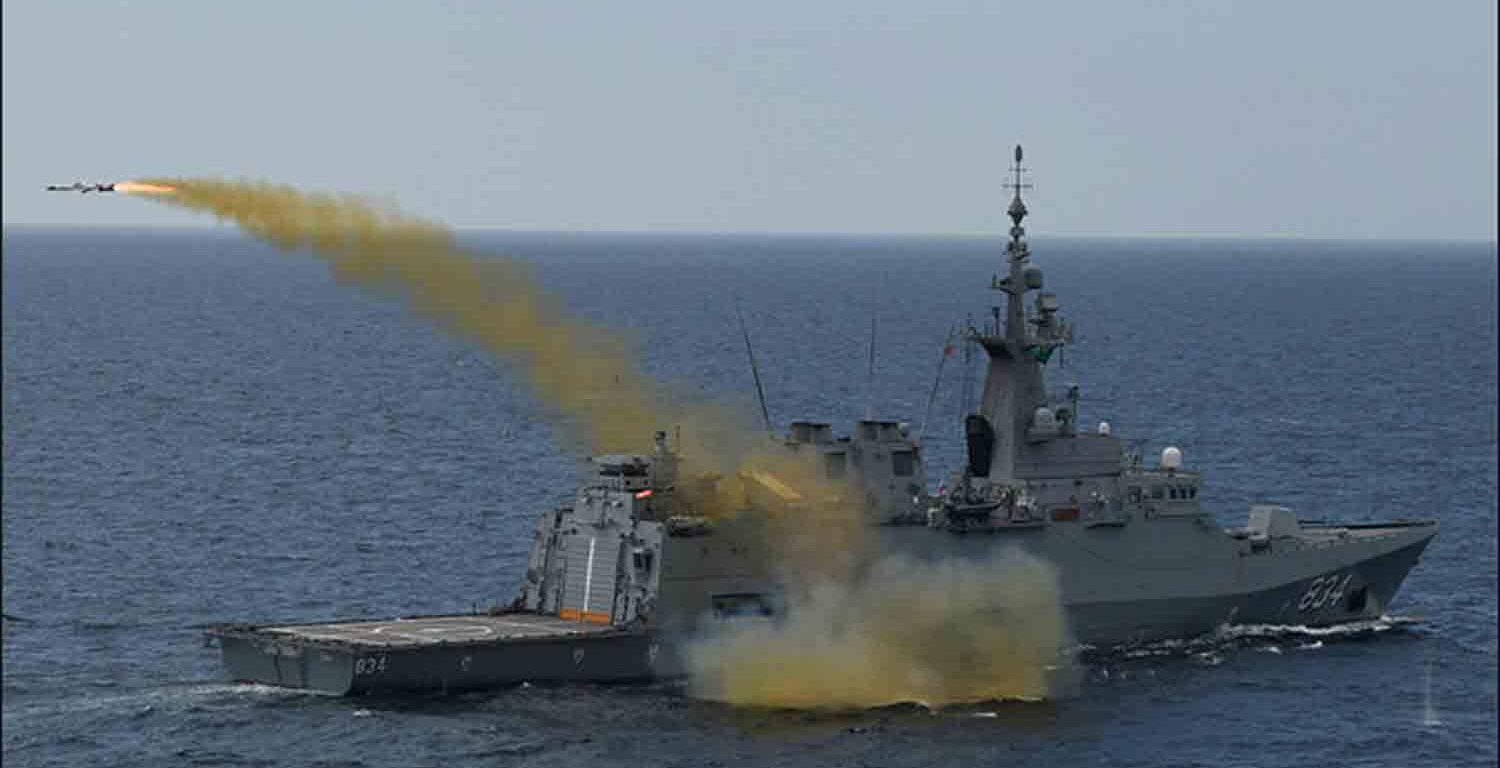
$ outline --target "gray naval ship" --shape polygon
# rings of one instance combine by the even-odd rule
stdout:
[[[1301,521],[1285,506],[1254,505],[1244,526],[1223,528],[1199,505],[1202,477],[1184,465],[1181,450],[1168,446],[1151,465],[1127,449],[1106,423],[1080,429],[1077,388],[1051,396],[1044,387],[1043,368],[1073,336],[1025,241],[1021,149],[1016,147],[1004,274],[991,283],[1007,300],[986,329],[970,328],[967,341],[987,352],[989,362],[980,405],[964,422],[967,460],[936,495],[927,494],[921,447],[898,422],[863,420],[849,437],[836,437],[828,424],[793,421],[780,446],[810,460],[830,481],[848,484],[874,540],[874,556],[985,561],[1004,548],[1019,548],[1054,565],[1071,634],[1079,641],[1099,647],[1198,636],[1235,623],[1320,626],[1380,617],[1438,528],[1432,520],[1352,524]],[[744,472],[745,513],[709,517],[695,507],[693,485],[713,479],[686,475],[665,433],[657,433],[653,454],[595,456],[571,504],[541,514],[520,595],[508,607],[483,613],[310,624],[218,625],[209,629],[234,680],[339,693],[475,688],[544,681],[626,681],[685,675],[680,643],[715,623],[755,617],[774,622],[786,604],[775,558],[761,532],[769,510],[794,515],[805,501],[794,487],[765,472]]]

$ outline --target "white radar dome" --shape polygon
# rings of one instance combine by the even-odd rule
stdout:
[[[1109,436],[1112,429],[1110,423],[1107,421],[1100,421],[1097,430],[1099,436]]]
[[[1168,470],[1175,470],[1181,467],[1183,458],[1183,454],[1181,450],[1174,446],[1169,446],[1162,451],[1161,458],[1161,467]]]
[[[1039,429],[1043,430],[1055,428],[1057,425],[1056,417],[1053,411],[1049,408],[1043,406],[1036,409],[1034,413],[1034,426]]]

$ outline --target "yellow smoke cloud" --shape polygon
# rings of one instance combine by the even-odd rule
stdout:
[[[687,646],[687,661],[693,673],[693,694],[734,704],[792,708],[863,708],[908,702],[935,706],[991,700],[1044,698],[1052,693],[1050,669],[1059,663],[1061,650],[1069,644],[1055,573],[1043,561],[1010,551],[988,562],[947,561],[924,563],[893,557],[877,563],[869,574],[852,582],[828,582],[792,598],[788,613],[778,621],[750,620],[726,623]]]

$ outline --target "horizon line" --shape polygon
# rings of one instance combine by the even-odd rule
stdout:
[[[513,228],[496,225],[443,225],[456,234],[492,233],[518,235],[590,237],[749,238],[788,239],[882,239],[975,240],[1004,239],[1009,235],[1004,232],[862,232],[823,230],[771,230],[581,229]],[[1029,239],[1231,241],[1287,241],[1345,243],[1434,243],[1496,246],[1500,240],[1465,237],[1411,237],[1389,238],[1374,236],[1330,236],[1281,234],[1146,233],[1112,234],[1040,234],[1027,232]],[[120,230],[144,230],[186,232],[209,232],[231,231],[244,235],[239,225],[221,222],[202,224],[147,224],[68,222],[0,222],[0,228]]]

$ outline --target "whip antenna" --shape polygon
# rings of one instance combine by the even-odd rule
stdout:
[[[933,385],[930,391],[921,425],[918,432],[918,436],[916,441],[918,445],[922,443],[936,397],[940,386],[943,368],[946,361],[954,352],[953,342],[956,331],[956,326],[950,326],[944,341],[943,347],[937,368]]]
[[[739,302],[737,295],[734,300],[735,309],[745,345],[750,366],[756,390],[759,405],[762,412],[764,424],[768,433],[774,436],[774,431],[768,409],[757,365],[748,331]]]

